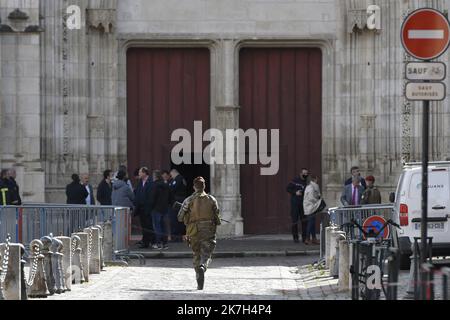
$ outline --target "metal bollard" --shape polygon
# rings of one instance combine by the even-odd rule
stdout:
[[[93,227],[84,229],[84,232],[89,235],[88,242],[88,248],[89,270],[89,274],[100,274],[101,270],[100,253],[100,229]]]
[[[89,247],[89,233],[80,232],[78,233],[74,233],[74,235],[78,236],[80,240],[80,241],[79,245],[81,249],[81,253],[80,257],[81,267],[83,271],[83,279],[85,282],[89,282],[89,251],[88,253]]]
[[[61,241],[63,245],[62,250],[63,257],[62,260],[62,264],[61,266],[64,279],[64,287],[65,291],[71,291],[72,279],[72,253],[71,242],[72,242],[70,237],[66,237],[60,236],[62,237],[55,237],[60,241]]]
[[[49,295],[54,295],[56,291],[55,281],[53,267],[52,258],[53,260],[52,250],[51,252],[52,239],[48,236],[47,236],[40,239],[43,245],[42,249],[42,253],[44,256],[44,267]]]
[[[39,240],[33,240],[30,244],[30,248],[32,249],[37,247],[40,250],[33,250],[33,259],[37,259],[37,265],[36,274],[29,289],[29,297],[34,298],[47,298],[50,294],[47,286],[47,282],[44,267],[44,256],[40,253],[43,247],[43,243]]]
[[[72,263],[71,267],[72,271],[71,275],[72,279],[72,284],[80,284],[84,282],[84,273],[83,266],[81,262],[82,257],[81,256],[82,249],[80,248],[81,241],[80,237],[76,235],[72,235],[71,242],[72,259]]]
[[[51,247],[52,255],[52,269],[54,274],[56,291],[54,293],[61,294],[65,292],[64,283],[64,275],[62,267],[62,263],[63,255],[61,251],[62,251],[63,245],[61,241],[55,238],[52,238],[52,243]]]
[[[339,287],[340,291],[348,291],[349,289],[350,275],[350,267],[349,242],[346,240],[341,240],[339,243]]]

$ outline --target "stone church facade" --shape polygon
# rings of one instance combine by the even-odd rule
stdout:
[[[364,174],[374,174],[387,202],[389,193],[394,190],[404,162],[421,160],[421,108],[419,103],[409,103],[403,96],[404,84],[404,63],[412,59],[403,52],[400,41],[400,29],[403,18],[415,8],[429,6],[448,13],[450,0],[420,1],[358,0],[20,0],[0,0],[0,168],[16,167],[24,201],[61,203],[65,201],[64,189],[72,173],[90,173],[94,184],[98,183],[105,168],[115,168],[128,161],[127,86],[127,52],[131,48],[208,48],[210,53],[210,126],[222,130],[239,128],[241,111],[239,87],[240,53],[243,48],[319,48],[321,53],[321,131],[317,142],[321,151],[320,168],[322,190],[329,205],[335,205],[351,166],[357,164]],[[211,169],[211,190],[217,197],[222,207],[223,218],[231,222],[220,229],[223,235],[236,236],[245,233],[246,216],[242,214],[241,173],[238,165],[213,165]],[[435,160],[450,160],[449,124],[450,118],[449,105],[447,101],[432,104],[431,129],[431,158]],[[81,9],[81,28],[73,29],[66,24],[67,8],[73,4]],[[368,8],[371,4],[379,7],[379,26],[373,31],[367,26]],[[293,172],[281,178],[288,182],[297,172]],[[448,62],[448,54],[438,60]]]

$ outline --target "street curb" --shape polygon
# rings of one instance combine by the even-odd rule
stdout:
[[[282,257],[305,256],[316,255],[320,254],[320,250],[311,250],[309,251],[254,251],[232,252],[216,252],[213,256],[213,258],[237,258],[260,257]],[[192,258],[192,252],[159,252],[137,251],[132,251],[131,253],[143,255],[147,259],[181,259]]]

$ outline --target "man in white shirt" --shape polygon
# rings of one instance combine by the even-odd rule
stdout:
[[[82,177],[82,184],[85,188],[88,193],[89,193],[87,197],[86,198],[86,205],[90,205],[93,206],[96,204],[94,194],[93,188],[89,183],[89,175],[87,174],[83,174]]]

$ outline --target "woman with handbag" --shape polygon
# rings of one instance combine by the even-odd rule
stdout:
[[[316,238],[316,229],[315,231],[316,223],[316,213],[320,212],[326,208],[326,204],[321,195],[319,184],[318,186],[319,178],[313,174],[305,190],[304,199],[304,212],[308,219],[307,232],[305,244],[321,244]]]

